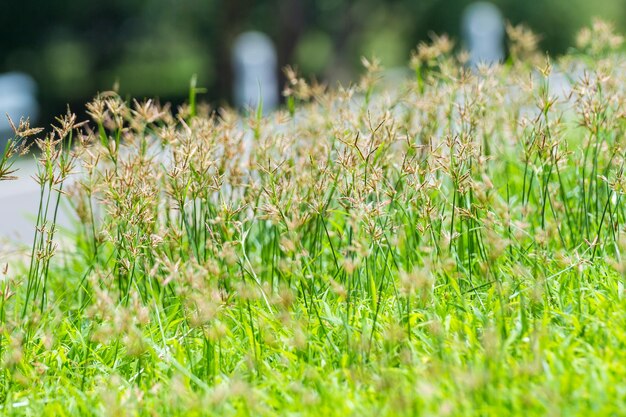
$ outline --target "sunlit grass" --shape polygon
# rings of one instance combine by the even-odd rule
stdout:
[[[367,72],[355,86],[333,89],[308,84],[288,69],[287,110],[262,118],[262,108],[244,119],[228,109],[212,112],[195,104],[194,84],[189,105],[174,112],[155,102],[127,102],[113,92],[101,94],[87,107],[92,121],[79,125],[71,113],[60,119],[49,135],[37,140],[41,204],[29,263],[9,259],[0,284],[0,406],[2,415],[341,415],[620,415],[626,400],[626,311],[624,284],[624,161],[626,60],[616,51],[622,39],[598,21],[580,37],[576,52],[553,62],[535,52],[536,38],[521,28],[509,28],[511,59],[503,65],[468,69],[445,36],[418,47],[410,62],[414,77],[395,87],[379,84],[385,74],[375,61],[363,60]],[[55,226],[61,199],[67,198],[80,221],[70,242],[58,248]],[[23,122],[0,164],[0,176],[12,175],[11,163],[28,137],[41,135]],[[557,70],[570,79],[566,92],[553,90]]]

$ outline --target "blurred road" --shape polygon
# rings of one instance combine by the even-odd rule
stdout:
[[[33,177],[36,172],[36,162],[32,156],[28,156],[16,161],[13,167],[19,170],[14,174],[20,179],[7,181],[0,181],[0,247],[6,251],[26,246],[30,247],[32,243],[40,197],[40,188]],[[61,204],[59,224],[61,230],[71,225],[70,218],[67,212],[67,204]]]

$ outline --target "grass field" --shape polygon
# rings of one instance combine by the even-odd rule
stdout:
[[[262,118],[262,108],[243,118],[228,109],[212,112],[195,103],[195,86],[191,90],[189,104],[175,111],[152,101],[126,101],[114,92],[100,94],[88,107],[92,120],[81,125],[70,112],[46,135],[22,122],[0,165],[0,177],[11,176],[11,164],[31,137],[37,138],[41,202],[31,254],[25,259],[7,259],[0,283],[0,414],[7,416],[322,416],[625,415],[626,393],[625,207],[626,59],[619,51],[622,39],[601,21],[582,32],[572,53],[553,62],[536,52],[536,38],[522,27],[509,28],[510,58],[505,64],[470,70],[445,36],[419,46],[411,59],[412,77],[400,85],[388,84],[376,62],[364,60],[364,77],[352,87],[330,88],[308,84],[289,69],[286,110]],[[55,225],[62,193],[80,219],[75,234],[58,246]],[[568,82],[559,92],[552,83],[557,72]]]

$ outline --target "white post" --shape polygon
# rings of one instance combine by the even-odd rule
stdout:
[[[499,62],[504,59],[504,51],[503,44],[505,31],[503,18],[498,8],[493,4],[486,2],[477,2],[468,6],[463,13],[462,24],[462,30],[464,39],[470,55],[470,64],[473,68],[480,63],[491,64]]]
[[[264,114],[276,108],[279,100],[279,94],[276,51],[272,42],[268,36],[259,32],[251,31],[239,35],[235,42],[232,55],[232,62],[234,73],[234,94],[235,104],[239,107],[247,107],[255,109],[262,101]]]
[[[0,74],[0,135],[1,133],[0,142],[3,148],[7,137],[13,137],[13,132],[6,116],[8,114],[16,125],[17,125],[21,117],[25,118],[29,117],[32,125],[35,123],[38,116],[38,105],[36,97],[36,83],[29,75],[17,72]]]

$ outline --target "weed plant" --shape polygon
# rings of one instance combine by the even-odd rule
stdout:
[[[205,416],[316,416],[623,415],[626,396],[625,206],[626,60],[619,50],[623,40],[605,23],[597,22],[579,35],[576,50],[554,62],[536,52],[537,38],[523,27],[508,27],[510,59],[501,65],[466,67],[467,53],[455,54],[452,42],[444,36],[418,46],[411,59],[411,77],[400,85],[384,84],[384,73],[375,60],[364,60],[365,73],[359,84],[331,89],[309,83],[287,68],[286,109],[263,118],[261,108],[245,117],[225,108],[215,112],[195,104],[195,85],[188,104],[175,111],[154,101],[127,101],[114,92],[101,93],[87,107],[91,120],[80,124],[69,111],[47,135],[21,121],[0,163],[0,176],[9,180],[12,161],[36,138],[41,200],[33,244],[27,262],[8,259],[0,284],[0,414],[7,416]],[[66,199],[77,217],[76,233],[59,247],[55,225],[61,200]]]

